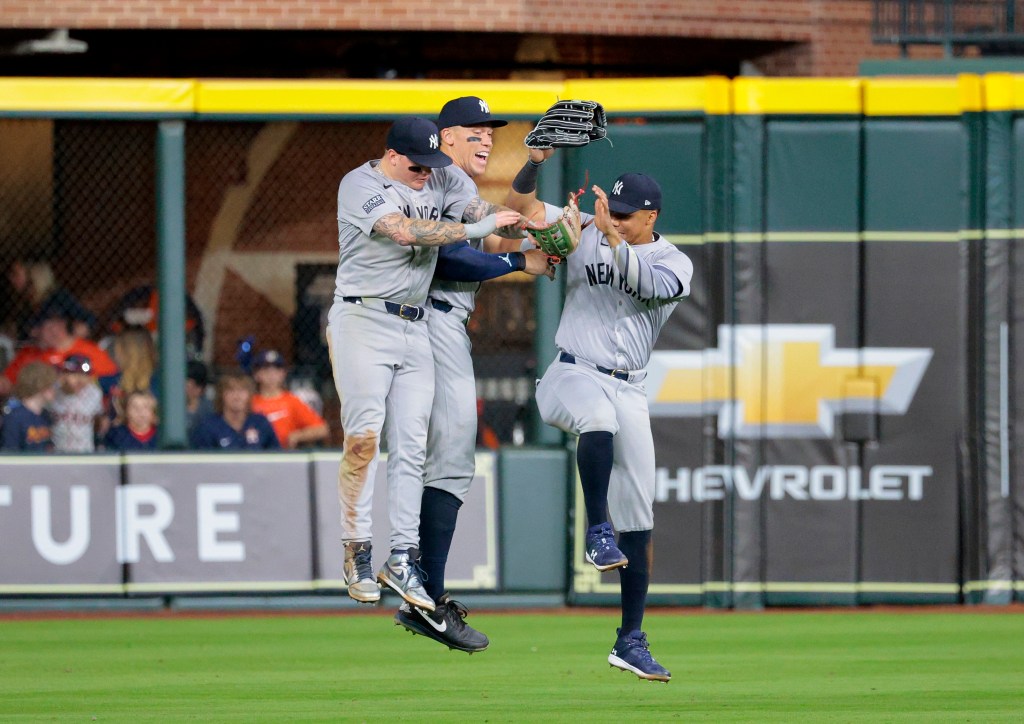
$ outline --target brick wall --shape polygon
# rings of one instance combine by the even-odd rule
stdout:
[[[435,0],[173,0],[0,0],[0,27],[15,28],[128,29],[313,30],[364,30],[493,32],[535,34],[540,31],[610,38],[637,37],[636,44],[645,42],[638,36],[670,38],[697,38],[726,41],[767,41],[778,45],[762,57],[751,59],[767,75],[855,75],[858,62],[865,58],[892,58],[898,53],[894,47],[873,45],[870,38],[871,0],[585,0],[447,0],[443,5]],[[935,56],[936,50],[915,51],[915,57]],[[449,12],[437,12],[440,5]]]

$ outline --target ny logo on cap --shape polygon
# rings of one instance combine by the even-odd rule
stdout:
[[[488,105],[483,99],[479,99],[479,103],[481,111],[484,113],[490,113]]]
[[[651,205],[651,201],[649,200],[645,200],[644,203],[645,206],[649,206]]]
[[[612,195],[618,195],[622,193],[623,187],[623,181],[616,181],[613,186],[612,191]]]
[[[437,134],[432,134],[429,138],[430,149],[437,149],[439,145],[438,138]]]

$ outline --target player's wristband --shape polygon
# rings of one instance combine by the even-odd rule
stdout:
[[[491,214],[478,221],[468,224],[464,224],[466,237],[470,239],[480,239],[485,237],[494,232],[497,228],[497,214]]]
[[[530,159],[517,174],[512,183],[512,190],[520,194],[528,194],[533,193],[536,189],[540,165],[544,162],[537,163]]]

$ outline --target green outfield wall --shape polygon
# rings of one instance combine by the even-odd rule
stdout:
[[[194,241],[235,214],[244,232],[246,208],[269,207],[325,156],[337,160],[332,184],[357,163],[375,156],[388,120],[400,114],[431,116],[451,96],[478,94],[519,133],[556,98],[594,98],[608,110],[610,142],[559,152],[541,187],[550,202],[593,182],[606,187],[625,170],[649,173],[661,182],[666,203],[657,227],[694,260],[693,294],[679,305],[659,339],[646,381],[657,460],[652,602],[746,608],[781,605],[893,603],[1003,603],[1024,598],[1024,381],[1015,364],[1024,353],[1024,275],[1019,248],[1024,235],[1024,75],[995,74],[922,78],[577,80],[561,82],[394,82],[0,79],[0,147],[17,122],[51,122],[57,141],[65,124],[102,124],[114,145],[120,129],[152,128],[154,163],[133,165],[153,186],[153,264],[160,259],[159,287],[175,307],[160,318],[165,327],[182,322],[185,293],[195,296],[222,338],[238,336],[227,313],[232,295],[272,283],[249,255],[234,267],[243,284],[206,286],[215,254],[235,253],[231,247]],[[490,492],[472,519],[473,554],[465,562],[470,587],[503,591],[564,591],[573,604],[617,601],[618,577],[598,574],[582,560],[583,508],[568,448],[550,431],[533,431],[537,449],[506,446],[498,457],[481,459]],[[286,233],[241,235],[245,255],[288,244],[330,269],[330,198],[316,214],[294,201]],[[532,298],[523,390],[550,359],[561,296],[552,285]],[[311,549],[304,586],[333,585],[330,547]],[[165,390],[179,390],[182,339],[166,335]],[[526,154],[514,138],[491,159],[510,178]],[[304,149],[302,164],[260,163],[288,143]],[[169,447],[182,443],[183,417],[172,403],[164,438]],[[312,500],[313,521],[330,492],[315,464],[308,484],[326,498]],[[235,199],[249,184],[257,201],[206,209],[211,199]],[[489,353],[475,348],[478,375],[510,350]],[[112,569],[96,559],[104,585],[128,585]],[[473,334],[485,335],[511,316],[508,307]],[[0,496],[0,525],[13,507]],[[224,171],[242,163],[241,182]],[[244,574],[224,570],[227,582]]]

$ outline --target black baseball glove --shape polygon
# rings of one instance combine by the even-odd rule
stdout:
[[[592,141],[607,138],[607,119],[602,104],[593,101],[581,100],[557,101],[550,107],[525,138],[525,145],[530,148],[542,149],[585,146]]]

